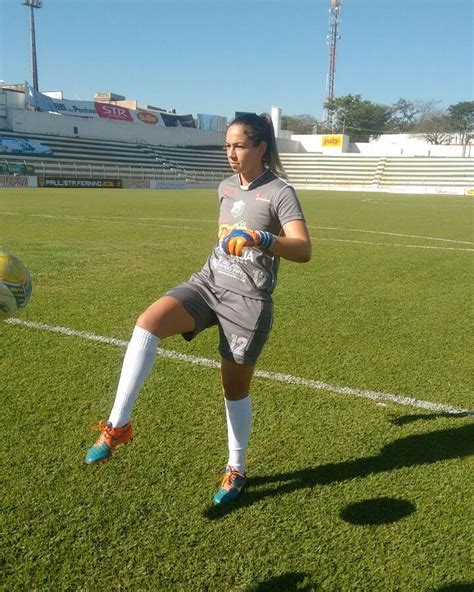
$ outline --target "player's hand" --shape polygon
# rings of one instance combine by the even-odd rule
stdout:
[[[228,254],[236,256],[241,256],[243,248],[248,247],[252,247],[257,244],[258,238],[256,233],[248,230],[234,229],[224,238],[221,244],[223,250]]]
[[[228,254],[236,256],[241,256],[243,248],[248,247],[260,246],[264,249],[271,247],[274,239],[273,235],[271,233],[264,231],[257,231],[234,229],[225,237],[221,244],[223,250]]]

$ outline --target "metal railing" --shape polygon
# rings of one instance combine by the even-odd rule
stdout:
[[[218,183],[229,175],[222,172],[199,170],[186,170],[182,168],[176,169],[172,167],[151,167],[114,164],[53,160],[38,160],[32,162],[15,160],[15,162],[34,167],[34,175],[42,177],[52,176],[62,178],[86,178],[119,179],[149,180],[162,181],[180,181],[188,183]]]

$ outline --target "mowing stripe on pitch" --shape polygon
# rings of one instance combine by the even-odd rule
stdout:
[[[453,251],[470,252],[474,252],[474,248],[468,248],[446,247],[437,246],[419,245],[407,244],[387,243],[371,241],[364,241],[348,239],[325,238],[317,237],[309,237],[313,240],[317,240],[325,242],[353,243],[357,244],[379,246],[399,247],[403,248],[422,249],[434,250]]]
[[[469,241],[463,241],[452,239],[443,238],[417,235],[413,235],[398,233],[382,231],[377,231],[365,229],[344,228],[340,227],[336,227],[314,226],[308,225],[308,228],[312,228],[326,230],[331,230],[353,232],[367,234],[371,234],[391,236],[409,238],[422,239],[426,240],[447,242],[460,244],[473,245],[474,247],[474,243]]]
[[[445,404],[436,403],[405,396],[386,393],[378,391],[364,390],[348,387],[339,386],[295,376],[261,370],[256,370],[255,376],[289,384],[299,385],[308,388],[350,396],[370,399],[377,402],[394,403],[400,405],[424,409],[434,412],[441,412],[456,415],[474,415],[474,411],[464,409]],[[46,324],[13,318],[4,321],[11,325],[18,325],[34,329],[81,338],[126,348],[128,341],[102,336],[65,327],[51,326]],[[163,357],[187,362],[196,365],[212,368],[220,368],[220,363],[215,360],[183,354],[175,351],[158,348],[158,354]]]
[[[196,226],[189,226],[155,223],[150,223],[149,221],[159,220],[170,221],[181,221],[205,223],[215,223],[214,221],[203,219],[163,218],[165,217],[137,218],[138,217],[127,218],[115,216],[101,217],[89,217],[66,215],[36,214],[30,214],[6,211],[0,211],[2,215],[37,217],[37,218],[61,220],[84,222],[98,222],[131,226],[131,225],[155,228],[172,228],[182,230],[196,230]],[[469,245],[474,245],[472,242],[443,238],[371,230],[307,225],[309,229],[352,232],[409,238]],[[363,245],[382,246],[387,246],[405,248],[446,250],[455,251],[473,252],[474,249],[407,244],[387,243],[369,241],[329,238],[324,238],[317,236],[310,239],[317,241],[332,241],[344,243],[355,243]],[[141,222],[146,219],[149,222]]]

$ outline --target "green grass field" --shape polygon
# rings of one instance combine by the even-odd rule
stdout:
[[[111,463],[90,467],[82,459],[97,435],[88,427],[109,414],[123,355],[123,347],[27,325],[0,323],[3,467],[3,590],[238,591],[249,592],[338,591],[449,591],[474,589],[472,563],[472,460],[474,436],[472,417],[365,399],[332,391],[330,385],[398,395],[464,409],[473,409],[472,390],[472,197],[300,191],[300,195],[313,239],[313,261],[303,265],[282,261],[275,298],[276,309],[273,333],[259,362],[259,369],[327,383],[325,390],[258,377],[253,382],[254,429],[249,452],[249,487],[236,504],[218,511],[209,505],[226,459],[225,417],[217,370],[174,359],[160,357],[138,400],[134,414],[135,440],[130,446],[120,448]],[[135,320],[144,307],[203,265],[217,232],[217,191],[17,190],[0,191],[0,248],[16,254],[28,265],[34,281],[33,298],[19,319],[127,341]],[[217,332],[212,328],[190,344],[178,337],[165,341],[164,349],[218,361]]]

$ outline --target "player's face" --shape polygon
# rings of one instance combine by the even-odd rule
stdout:
[[[262,173],[264,168],[262,159],[267,147],[266,142],[262,142],[255,147],[250,139],[246,134],[244,126],[236,124],[229,127],[226,136],[226,146],[227,156],[230,166],[234,171],[239,173],[243,182],[249,183],[256,178]]]

